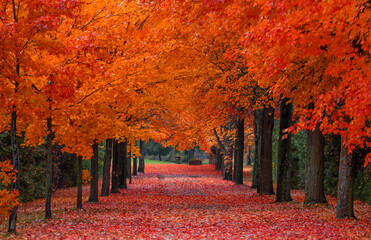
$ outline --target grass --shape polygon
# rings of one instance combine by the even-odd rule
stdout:
[[[175,164],[174,162],[164,161],[155,160],[145,159],[145,164]],[[133,162],[133,159],[132,160]]]

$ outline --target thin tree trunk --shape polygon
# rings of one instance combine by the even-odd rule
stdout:
[[[93,155],[91,159],[91,174],[92,178],[90,184],[90,191],[89,202],[98,202],[98,144],[95,140],[94,143],[92,147],[93,149]]]
[[[15,106],[13,106],[13,110],[11,116],[11,138],[12,156],[13,168],[16,172],[16,180],[12,185],[12,190],[19,190],[20,181],[19,166],[20,163],[19,158],[19,149],[17,135],[17,126],[16,122],[17,118],[17,114],[15,108]],[[11,233],[16,233],[16,227],[17,215],[18,205],[16,205],[12,210],[10,215],[9,218],[9,223],[8,232]],[[17,87],[17,82],[16,84],[16,89]]]
[[[78,161],[77,166],[77,209],[81,209],[83,208],[82,201],[82,167],[82,157],[80,156],[78,156],[77,161]]]
[[[233,160],[233,167],[232,182],[236,182],[236,178],[237,164],[237,138],[236,138],[234,142]]]
[[[236,158],[235,165],[236,170],[235,172],[236,176],[235,180],[236,184],[243,184],[243,164],[244,144],[244,120],[243,118],[239,118],[238,120],[237,118],[237,130],[236,149]]]
[[[291,176],[291,165],[290,167],[291,155],[290,149],[291,141],[291,133],[283,140],[283,135],[284,135],[283,131],[288,128],[292,125],[292,118],[293,108],[291,103],[287,104],[288,99],[283,99],[280,105],[280,124],[279,139],[278,148],[277,171],[277,183],[276,202],[293,201],[290,194],[291,182],[290,184]]]
[[[137,170],[138,166],[137,157],[134,157],[133,160],[133,167],[132,174],[133,176],[137,176]]]
[[[145,167],[144,155],[143,148],[143,141],[141,140],[139,140],[139,145],[141,157],[140,155],[139,159],[139,163],[138,172],[144,173]]]
[[[118,145],[119,153],[118,155],[120,163],[119,182],[119,188],[122,189],[127,189],[127,180],[126,182],[127,176],[127,141],[125,140],[124,142],[120,142]]]
[[[260,177],[260,186],[258,186],[258,193],[261,194],[271,195],[274,194],[273,188],[272,169],[272,137],[274,122],[274,108],[270,107],[265,107],[263,110],[263,121],[261,151]]]
[[[305,199],[304,204],[310,204],[325,203],[327,202],[325,197],[324,190],[324,141],[325,141],[324,137],[320,131],[318,123],[313,131],[308,131],[307,136],[307,157],[305,165]]]
[[[129,147],[129,152],[127,160],[127,172],[129,180],[129,184],[132,184],[132,180],[131,167],[131,157],[132,159],[131,150],[131,144]]]
[[[114,138],[113,145],[113,150],[112,171],[112,175],[111,193],[120,193],[119,188],[119,158],[118,141],[115,139]]]
[[[255,117],[254,121],[254,125],[255,145],[255,153],[254,158],[253,173],[253,177],[252,184],[251,188],[256,188],[257,190],[260,186],[260,172],[261,154],[262,134],[262,127],[263,113],[262,109],[258,109],[254,111],[254,117]]]
[[[52,119],[53,118],[49,117],[47,119],[47,123],[48,133],[46,142],[47,146],[47,155],[46,182],[46,191],[45,212],[45,219],[49,219],[52,217],[51,210],[51,205],[52,185],[52,170],[53,150],[53,146],[52,142],[54,137],[54,135],[52,131]]]
[[[101,192],[101,196],[107,196],[109,195],[110,179],[110,172],[112,155],[113,139],[107,139],[106,141],[106,145],[104,158],[103,173],[102,187]]]
[[[252,152],[251,147],[250,145],[248,148],[248,153],[246,166],[252,165],[251,164],[251,150]]]
[[[342,139],[341,150],[340,154],[339,173],[337,191],[337,199],[336,214],[336,218],[340,219],[345,218],[355,218],[353,207],[353,191],[354,171],[355,165],[354,156],[348,153],[346,147],[344,146],[343,137]]]
[[[218,147],[215,152],[216,152],[216,162],[215,167],[216,165],[215,169],[216,171],[220,171],[222,170],[223,158],[221,153],[221,149]]]
[[[227,150],[227,154],[224,155],[224,175],[223,179],[226,180],[232,180],[232,166],[233,148],[233,144],[230,144]]]

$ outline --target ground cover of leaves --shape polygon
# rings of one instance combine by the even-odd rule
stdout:
[[[77,188],[71,188],[59,190],[53,195],[53,219],[44,221],[44,199],[22,204],[19,212],[18,235],[6,235],[6,222],[1,228],[3,238],[12,239],[371,239],[371,207],[362,202],[355,201],[355,213],[358,220],[339,220],[335,218],[335,209],[336,199],[328,196],[329,204],[307,207],[303,205],[304,195],[302,191],[292,191],[293,203],[274,203],[276,197],[270,196],[258,195],[255,190],[250,189],[251,183],[241,186],[221,179],[219,172],[214,171],[212,165],[193,166],[171,164],[167,165],[147,165],[145,174],[140,173],[138,177],[133,177],[133,183],[119,194],[112,194],[107,197],[100,197],[98,204],[84,202],[84,210],[75,209]],[[89,185],[84,185],[84,201],[88,199]]]

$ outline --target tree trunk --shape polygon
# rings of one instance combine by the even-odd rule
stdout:
[[[51,205],[52,185],[52,178],[53,174],[52,171],[53,151],[53,145],[52,140],[53,142],[54,135],[52,131],[52,121],[51,117],[47,117],[47,123],[48,133],[46,141],[47,149],[47,154],[46,175],[46,190],[45,211],[45,219],[50,219],[51,217]]]
[[[233,169],[232,182],[236,182],[236,178],[237,164],[237,139],[236,137],[234,144],[233,159]]]
[[[11,138],[12,156],[13,168],[16,172],[16,180],[12,185],[12,190],[19,190],[20,181],[19,166],[20,162],[19,161],[19,149],[17,135],[17,124],[16,126],[17,114],[15,108],[15,106],[13,106],[13,110],[11,116]],[[16,227],[17,215],[18,205],[16,205],[12,210],[10,215],[9,218],[9,223],[8,232],[11,233],[16,233]],[[17,82],[16,84],[16,89],[17,87]]]
[[[273,188],[272,171],[272,137],[274,122],[274,108],[270,107],[265,107],[263,110],[263,118],[261,146],[261,153],[260,176],[260,187],[258,184],[258,193],[261,194],[271,195],[274,194]]]
[[[355,165],[354,156],[348,153],[342,138],[341,150],[340,154],[339,173],[337,191],[337,199],[336,214],[336,218],[340,219],[345,218],[355,218],[353,207],[353,191],[354,171]]]
[[[77,162],[78,160],[77,169],[77,209],[81,209],[83,208],[82,201],[82,167],[82,157],[80,156],[78,156]]]
[[[233,144],[230,144],[227,150],[227,154],[224,155],[224,174],[223,179],[226,180],[232,180],[232,166],[233,148]]]
[[[254,158],[253,173],[253,177],[252,184],[251,188],[258,188],[260,185],[260,172],[261,154],[262,134],[262,127],[263,113],[262,109],[258,109],[254,111],[254,117],[255,117],[254,121],[254,125],[255,145],[255,153]]]
[[[143,145],[143,141],[141,140],[139,140],[139,145],[141,157],[140,155],[139,159],[139,163],[138,172],[140,172],[144,173],[145,165],[144,158]]]
[[[118,145],[119,154],[118,155],[120,164],[119,181],[119,188],[122,189],[127,189],[127,182],[126,180],[128,176],[127,175],[127,141],[125,140],[124,142],[120,142]]]
[[[113,139],[107,139],[106,141],[106,145],[104,158],[103,173],[102,187],[101,192],[101,196],[107,196],[109,195],[110,179],[110,171],[111,165],[112,151]]]
[[[250,166],[251,164],[251,146],[249,146],[248,149],[248,153],[246,166]]]
[[[130,145],[129,150],[130,148],[127,160],[127,173],[129,180],[129,184],[132,184],[132,180],[131,167],[131,147]]]
[[[93,146],[92,145],[93,151],[93,155],[91,159],[91,174],[92,178],[90,184],[90,195],[88,201],[91,202],[98,202],[98,144],[95,139]]]
[[[132,174],[133,176],[137,176],[137,172],[138,168],[137,170],[138,166],[137,157],[134,157],[133,160],[133,167]]]
[[[244,144],[244,120],[242,117],[240,120],[240,117],[237,121],[237,133],[236,146],[236,150],[237,154],[236,155],[236,159],[235,164],[236,162],[235,169],[236,167],[235,175],[236,173],[236,178],[235,180],[236,184],[243,184],[243,164]]]
[[[158,155],[159,159],[159,161],[162,161],[160,152]]]
[[[291,103],[287,104],[288,99],[283,99],[280,105],[280,124],[279,139],[278,148],[277,171],[277,183],[276,202],[280,202],[293,201],[290,194],[291,184],[290,182],[291,178],[291,168],[290,164],[291,158],[291,153],[290,149],[291,141],[291,133],[283,140],[283,135],[284,135],[283,131],[288,128],[292,125],[292,120],[293,108]]]
[[[111,188],[111,193],[119,193],[119,158],[118,145],[118,141],[115,139],[114,138],[113,145],[113,152],[112,150],[113,155],[112,166],[112,176],[111,183],[112,181]]]
[[[218,147],[215,152],[216,152],[216,159],[215,170],[217,171],[221,171],[222,169],[223,158],[221,153],[221,149]]]
[[[320,131],[318,123],[313,131],[308,131],[307,136],[307,157],[305,165],[305,199],[304,204],[310,204],[325,203],[327,202],[325,197],[324,190],[324,137]]]

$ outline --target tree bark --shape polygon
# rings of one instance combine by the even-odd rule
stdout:
[[[232,180],[232,166],[233,148],[233,144],[230,144],[227,150],[227,152],[224,156],[224,174],[223,179],[226,180]]]
[[[127,189],[127,182],[126,180],[128,176],[127,175],[127,142],[126,140],[123,142],[118,143],[118,147],[119,153],[118,155],[120,164],[119,179],[119,188],[122,189]]]
[[[110,172],[112,155],[113,139],[107,139],[106,141],[106,145],[104,158],[103,173],[102,187],[101,192],[101,196],[107,196],[109,195],[110,179]]]
[[[305,199],[304,204],[310,204],[325,203],[327,202],[325,197],[324,190],[324,137],[320,131],[318,123],[313,131],[308,131],[307,136],[307,157],[305,165]]]
[[[137,170],[138,166],[137,157],[134,157],[133,160],[133,167],[132,174],[133,176],[137,176],[137,172],[138,168]]]
[[[277,183],[276,202],[280,202],[293,201],[290,194],[291,184],[291,168],[290,164],[291,160],[291,153],[290,149],[291,143],[291,133],[283,140],[283,135],[284,135],[283,131],[288,128],[292,125],[292,120],[293,108],[291,103],[287,104],[288,99],[283,99],[280,105],[280,124],[279,139],[278,148],[277,171]]]
[[[251,150],[252,152],[251,147],[250,145],[248,148],[248,153],[246,166],[250,166],[251,164]]]
[[[54,135],[52,131],[52,119],[53,118],[49,117],[47,119],[47,123],[48,133],[46,141],[47,149],[47,154],[46,175],[46,190],[45,211],[45,219],[49,219],[52,217],[51,210],[51,205],[52,185],[52,175],[53,175],[52,171],[53,151],[53,146],[52,142],[54,137]]]
[[[235,166],[236,170],[235,172],[236,176],[235,180],[236,184],[243,184],[243,164],[244,144],[244,120],[243,118],[239,118],[238,120],[237,118],[237,130],[236,149],[236,153],[237,151],[236,158],[236,162],[235,160],[236,165]]]
[[[13,110],[11,116],[11,138],[12,156],[13,168],[16,172],[16,180],[12,185],[12,190],[19,190],[20,181],[19,166],[20,163],[19,158],[19,149],[17,133],[17,112],[16,114],[15,106],[13,106]],[[17,215],[18,205],[16,205],[12,210],[10,215],[9,218],[9,223],[8,232],[11,233],[16,233],[16,227]],[[16,84],[16,89],[17,87],[17,82]]]
[[[129,150],[130,148],[127,160],[127,173],[129,180],[129,184],[132,184],[132,180],[131,167],[132,163],[131,165],[131,157],[132,159],[131,155],[132,157],[131,152],[131,147],[130,145]]]
[[[221,149],[218,147],[215,152],[216,152],[216,162],[215,166],[216,165],[215,169],[216,171],[220,171],[222,170],[223,158],[222,154],[221,153]]]
[[[260,184],[257,189],[259,194],[263,194],[270,195],[274,194],[273,188],[272,169],[272,137],[274,122],[274,108],[270,107],[265,107],[263,110],[263,122],[262,129],[261,152],[260,176]]]
[[[232,182],[236,182],[236,178],[237,164],[237,137],[234,142],[233,160],[233,169]]]
[[[77,168],[77,209],[81,209],[83,208],[82,201],[82,167],[82,157],[80,156],[78,156],[77,161],[78,161]]]
[[[139,145],[141,157],[140,155],[139,159],[139,163],[138,172],[144,173],[145,167],[144,155],[143,148],[143,141],[141,140],[139,140]]]
[[[337,199],[336,214],[336,218],[340,219],[345,218],[355,218],[353,207],[353,191],[354,171],[355,165],[354,156],[348,153],[346,147],[344,146],[343,137],[342,142],[340,155],[339,172],[337,191]]]
[[[263,113],[262,109],[258,109],[254,111],[254,117],[255,117],[254,121],[255,149],[254,161],[253,170],[253,177],[252,184],[251,188],[258,188],[260,185],[260,172],[261,154],[262,134],[262,127]]]
[[[94,143],[92,147],[93,149],[93,155],[91,159],[91,174],[92,178],[90,184],[90,191],[89,202],[98,202],[98,144],[95,140]]]
[[[112,172],[111,183],[112,181],[111,188],[111,193],[120,193],[119,188],[119,158],[118,145],[118,141],[115,139],[114,138],[113,145],[113,149],[112,153],[113,153],[112,168]]]

